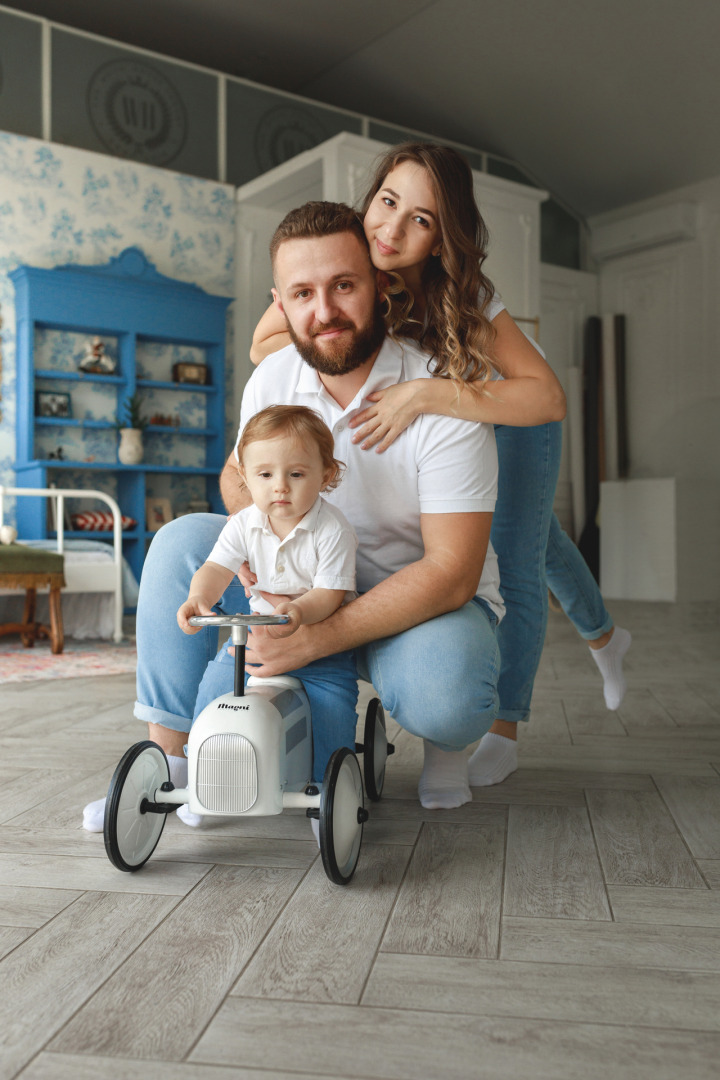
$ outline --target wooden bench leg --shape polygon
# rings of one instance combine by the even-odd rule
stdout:
[[[50,589],[49,598],[49,607],[50,629],[51,652],[54,654],[62,653],[64,645],[64,635],[61,602],[61,591],[59,587]]]
[[[35,621],[36,603],[36,588],[26,587],[24,610],[22,623],[21,638],[23,644],[26,648],[30,648],[34,646],[37,634],[37,625]]]

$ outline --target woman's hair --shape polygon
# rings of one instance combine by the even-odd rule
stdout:
[[[436,359],[433,374],[459,381],[485,381],[491,376],[492,348],[495,332],[484,312],[494,293],[493,285],[481,270],[487,254],[488,231],[475,202],[472,172],[468,162],[452,148],[440,145],[408,142],[391,148],[380,160],[360,211],[364,217],[390,171],[403,162],[412,162],[426,169],[432,183],[437,204],[442,243],[440,254],[429,258],[421,279],[427,300],[423,320],[407,319],[407,310],[391,298],[390,330],[413,338]]]
[[[249,444],[274,438],[283,435],[292,436],[302,442],[314,441],[318,446],[324,470],[331,470],[330,478],[323,487],[323,491],[332,490],[339,484],[345,465],[334,457],[334,441],[332,433],[319,414],[304,406],[274,405],[261,410],[250,419],[244,429],[237,446],[238,461],[242,467],[244,451]]]

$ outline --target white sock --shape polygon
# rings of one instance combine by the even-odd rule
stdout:
[[[198,827],[203,824],[204,819],[203,815],[196,814],[190,811],[187,804],[181,804],[177,810],[177,817],[185,824],[194,828]]]
[[[418,792],[421,805],[428,809],[450,809],[458,807],[472,800],[467,774],[467,759],[465,751],[451,752],[442,751],[424,739],[424,764],[418,786]]]
[[[488,786],[500,783],[518,768],[516,741],[488,731],[481,740],[478,746],[469,759],[468,772],[470,786]]]
[[[608,644],[600,649],[590,649],[591,654],[603,677],[603,691],[606,705],[609,710],[617,710],[622,702],[627,688],[623,670],[623,659],[629,648],[632,640],[631,635],[627,630],[616,626]]]
[[[83,811],[83,830],[91,832],[102,832],[104,828],[104,821],[106,798],[102,798],[86,805]],[[187,786],[187,758],[168,755],[168,762],[171,782],[177,787],[183,788]]]

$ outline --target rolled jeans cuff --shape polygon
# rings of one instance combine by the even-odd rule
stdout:
[[[138,720],[167,728],[171,730],[185,733],[189,732],[192,722],[190,718],[173,714],[158,708],[140,703],[136,701],[134,707],[133,714]]]

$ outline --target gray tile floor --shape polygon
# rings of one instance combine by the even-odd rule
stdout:
[[[305,818],[296,813],[193,831],[171,817],[154,858],[136,875],[119,874],[106,860],[102,837],[80,830],[80,809],[103,791],[120,754],[145,731],[132,717],[133,679],[127,676],[3,685],[0,725],[0,1078],[31,1080],[130,1080],[143,1075],[159,1080],[278,1080],[307,1076],[394,1080],[496,1078],[716,1079],[720,1054],[720,640],[718,605],[615,604],[615,618],[635,635],[626,665],[630,690],[618,713],[605,711],[597,670],[564,617],[553,614],[536,687],[533,722],[521,732],[519,771],[499,787],[474,790],[474,802],[456,811],[424,812],[415,799],[421,746],[399,732],[382,802],[372,809],[357,875],[347,890],[328,884]]]

